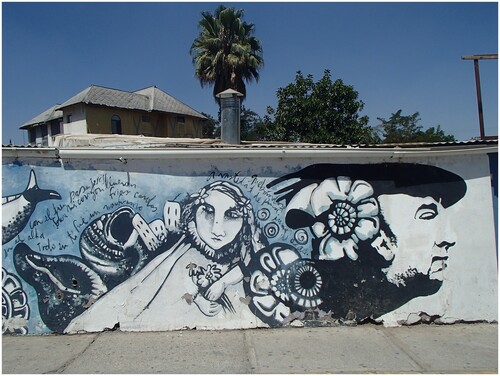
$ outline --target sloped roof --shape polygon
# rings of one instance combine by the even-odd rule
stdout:
[[[112,107],[148,111],[157,111],[182,115],[192,116],[197,118],[206,119],[203,115],[171,96],[154,86],[150,87],[134,92],[130,92],[93,85],[77,94],[57,107],[58,110],[79,103],[91,104]]]
[[[144,95],[150,99],[150,110],[172,113],[180,114],[184,115],[188,115],[205,119],[207,118],[201,114],[185,104],[154,86],[133,92],[136,94]]]
[[[106,88],[98,86],[90,86],[58,106],[58,110],[78,103],[91,104],[130,109],[139,109],[143,110],[148,109],[148,103],[149,101],[147,97],[120,90]]]
[[[24,123],[20,128],[21,129],[26,129],[30,127],[31,126],[42,123],[48,122],[55,119],[62,118],[63,116],[63,112],[55,109],[59,106],[55,105],[38,115],[34,118]]]

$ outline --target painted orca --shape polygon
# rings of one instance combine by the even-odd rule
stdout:
[[[13,252],[14,265],[19,275],[36,290],[40,317],[49,329],[56,332],[62,333],[70,321],[82,313],[100,297],[108,291],[106,286],[99,275],[91,269],[78,257],[71,255],[64,255],[50,256],[37,253],[24,243],[18,243]]]
[[[35,174],[31,169],[29,182],[24,192],[15,195],[7,196],[2,198],[2,244],[6,244],[14,238],[24,229],[36,207],[39,202],[51,199],[61,199],[60,194],[53,190],[42,189],[38,187]]]

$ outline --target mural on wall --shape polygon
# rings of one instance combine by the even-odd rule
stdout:
[[[20,232],[21,232],[28,222],[38,203],[50,199],[61,199],[61,196],[56,191],[44,189],[40,189],[37,184],[36,176],[33,170],[31,170],[28,184],[25,190],[21,193],[5,197],[2,198],[2,244],[8,243],[10,241]]]
[[[27,334],[28,330],[25,324],[26,320],[29,319],[30,312],[28,302],[27,296],[20,281],[15,275],[8,272],[2,267],[2,333]]]
[[[267,187],[282,186],[276,193],[286,203],[285,222],[292,229],[309,229],[311,234],[311,260],[302,259],[288,245],[277,245],[261,253],[252,266],[249,290],[257,296],[252,300],[261,317],[267,317],[275,324],[281,322],[290,314],[290,310],[302,310],[312,307],[317,307],[338,317],[344,317],[349,314],[361,319],[368,317],[376,318],[416,297],[434,294],[440,289],[447,264],[449,249],[455,245],[452,235],[444,231],[445,209],[460,200],[466,194],[466,184],[459,176],[433,166],[400,164],[362,165],[321,165],[317,164],[275,180]]]
[[[40,318],[51,331],[60,332],[66,327],[71,319],[84,311],[96,300],[108,290],[99,275],[88,267],[84,262],[77,257],[69,255],[50,256],[37,253],[24,243],[19,243],[14,250],[14,261],[15,267],[20,276],[36,290]]]
[[[195,321],[201,317],[213,317],[219,315],[236,315],[242,308],[242,301],[238,298],[243,296],[242,283],[244,276],[243,271],[253,255],[264,247],[266,240],[255,218],[253,207],[249,200],[235,184],[225,181],[216,181],[203,187],[197,192],[190,194],[181,202],[167,201],[163,210],[166,233],[157,244],[156,257],[146,266],[140,270],[134,278],[130,278],[92,307],[88,314],[100,316],[99,310],[108,310],[111,305],[115,313],[123,312],[127,321],[146,322],[162,316],[167,321],[171,311],[173,321],[176,312],[190,307],[189,319]],[[134,299],[140,296],[140,302],[114,307],[115,302],[121,302]],[[80,318],[81,322],[88,320],[85,316]],[[183,290],[179,295],[179,284]],[[239,289],[241,293],[235,293]]]
[[[215,320],[244,320],[254,316],[255,322],[273,326],[285,325],[295,314],[313,310],[335,318],[354,317],[359,320],[378,317],[397,308],[416,297],[433,295],[441,288],[448,263],[449,251],[457,242],[447,228],[447,209],[466,196],[466,183],[458,175],[434,166],[398,163],[394,164],[314,164],[276,178],[238,177],[208,172],[197,186],[196,181],[169,190],[168,185],[158,185],[158,192],[146,191],[128,175],[127,182],[91,171],[90,184],[70,187],[69,192],[38,189],[33,170],[25,193],[11,197],[3,207],[3,215],[12,215],[11,223],[3,226],[4,264],[12,264],[12,270],[3,270],[3,318],[17,316],[34,321],[41,320],[48,330],[56,332],[85,330],[91,322],[93,328],[111,328],[119,322],[126,322],[129,328],[180,328],[190,324],[208,326]],[[44,216],[29,222],[36,203],[48,199],[64,200],[62,204],[49,206]],[[45,225],[55,227],[54,233],[44,234],[40,230]],[[4,206],[18,201],[15,209]],[[24,324],[18,331],[26,334],[27,328]]]

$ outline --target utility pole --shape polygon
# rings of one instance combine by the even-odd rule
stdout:
[[[486,139],[484,128],[483,110],[482,105],[481,88],[480,83],[479,64],[479,60],[498,60],[498,54],[483,54],[481,55],[476,55],[462,56],[462,60],[473,60],[474,62],[475,79],[476,83],[476,88],[478,107],[479,120],[480,132],[480,136],[481,140]]]

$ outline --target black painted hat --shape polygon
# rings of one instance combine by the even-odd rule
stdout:
[[[268,188],[279,186],[276,194],[281,195],[277,200],[284,200],[288,204],[293,197],[302,189],[310,184],[319,183],[325,179],[343,176],[348,177],[352,180],[363,180],[368,182],[374,190],[374,196],[385,194],[405,194],[416,197],[433,197],[436,201],[440,201],[445,208],[454,204],[464,197],[467,189],[465,181],[459,176],[451,172],[435,166],[419,164],[403,163],[381,163],[379,164],[314,164],[296,172],[279,178],[269,183]]]

